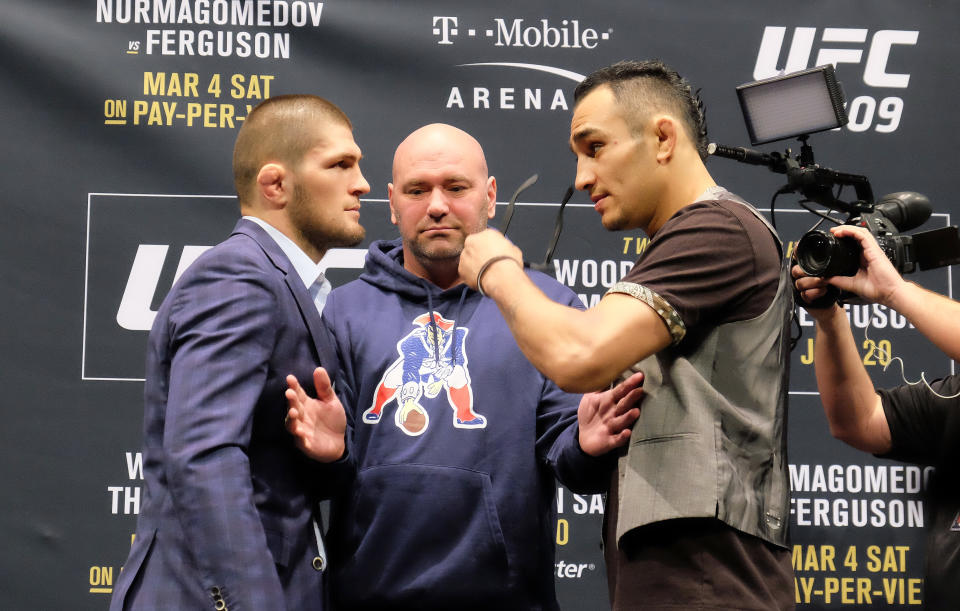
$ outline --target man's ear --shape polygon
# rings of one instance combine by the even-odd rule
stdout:
[[[495,176],[490,176],[487,181],[486,188],[488,200],[488,204],[487,217],[490,219],[494,218],[496,211],[496,198],[497,188]]]
[[[676,122],[672,117],[664,115],[654,118],[654,134],[657,139],[657,151],[656,158],[658,163],[666,163],[670,161],[677,145],[678,133],[679,127]]]
[[[398,225],[399,221],[399,217],[396,211],[394,200],[394,187],[393,183],[388,183],[387,187],[388,189],[388,197],[391,215],[391,221],[394,225]]]
[[[284,208],[290,196],[290,184],[288,174],[284,166],[276,163],[269,163],[261,167],[257,175],[257,189],[261,200],[271,208]]]

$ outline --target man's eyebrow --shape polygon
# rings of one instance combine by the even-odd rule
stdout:
[[[456,174],[458,175],[453,175],[445,179],[444,182],[446,184],[457,182],[471,182],[470,178],[466,175],[460,174]]]
[[[575,152],[574,147],[582,141],[591,137],[598,131],[594,128],[588,126],[577,131],[571,136],[570,145],[570,149]]]
[[[354,161],[359,161],[362,157],[362,153],[354,150],[346,149],[342,149],[341,151],[336,151],[329,156],[332,158]]]
[[[458,174],[447,177],[442,180],[442,184],[446,185],[454,183],[467,183],[472,184],[472,180],[466,175]],[[426,184],[430,184],[429,180],[418,178],[413,178],[403,183],[403,187],[421,186]]]

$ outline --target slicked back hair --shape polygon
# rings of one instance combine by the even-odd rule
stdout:
[[[588,93],[603,85],[609,86],[631,130],[638,134],[647,119],[657,112],[666,112],[678,118],[695,146],[702,160],[707,158],[707,128],[704,108],[698,92],[693,91],[689,83],[674,70],[659,60],[633,61],[628,59],[594,71],[577,86],[574,93],[575,104],[579,103]]]
[[[261,168],[268,163],[277,162],[292,166],[298,164],[307,152],[316,145],[325,128],[331,125],[343,125],[352,130],[352,124],[344,112],[332,102],[318,96],[306,94],[294,94],[272,97],[258,104],[248,115],[238,133],[233,152],[233,164],[234,184],[241,207],[250,202],[254,183]]]

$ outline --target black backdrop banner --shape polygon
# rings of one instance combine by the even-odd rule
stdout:
[[[177,276],[201,251],[226,237],[237,215],[229,161],[236,130],[251,107],[269,96],[301,92],[318,94],[339,104],[353,120],[371,190],[361,213],[369,238],[360,248],[332,251],[325,260],[335,285],[356,277],[368,241],[395,235],[385,201],[393,150],[406,134],[426,123],[448,121],[480,139],[503,200],[533,172],[541,179],[522,195],[509,232],[530,260],[542,259],[561,195],[573,179],[575,163],[567,145],[573,86],[585,73],[623,58],[663,58],[702,90],[713,142],[749,145],[735,92],[737,84],[831,62],[846,92],[849,125],[810,137],[820,165],[870,177],[876,195],[910,189],[928,195],[936,213],[923,229],[956,223],[957,116],[959,3],[886,0],[729,2],[644,0],[489,2],[350,0],[7,0],[0,7],[0,101],[4,223],[0,227],[3,425],[0,429],[3,498],[0,609],[104,609],[129,548],[143,493],[140,455],[144,348],[155,310]],[[923,600],[923,493],[930,470],[860,454],[829,437],[811,368],[813,322],[801,314],[802,336],[792,358],[790,422],[791,532],[799,609],[881,609],[920,605]],[[557,277],[591,305],[625,272],[647,243],[641,233],[606,233],[583,192],[568,205],[565,230],[554,257]],[[579,496],[559,488],[555,579],[563,608],[590,611],[608,608],[599,527],[604,508],[601,496]],[[954,365],[895,313],[872,305],[849,310],[868,370],[880,386],[901,382],[900,369],[880,349],[903,357],[907,379],[951,373]],[[784,176],[724,159],[711,159],[707,165],[717,181],[765,209]],[[788,196],[778,199],[777,226],[790,247],[817,220]],[[952,296],[951,267],[914,274],[912,280]],[[768,152],[798,146],[788,142],[759,147]]]

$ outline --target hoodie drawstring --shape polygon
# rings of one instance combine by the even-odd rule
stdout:
[[[428,302],[428,309],[430,316],[430,323],[433,327],[434,332],[433,337],[435,359],[438,364],[441,360],[439,342],[440,330],[436,320],[433,306],[432,293],[429,283],[425,280],[421,280],[426,291]],[[454,323],[451,336],[453,340],[452,353],[454,367],[458,364],[458,343],[456,340],[457,323],[467,295],[468,287],[464,286],[461,292],[456,311],[453,317]]]

